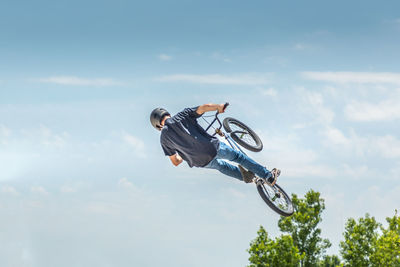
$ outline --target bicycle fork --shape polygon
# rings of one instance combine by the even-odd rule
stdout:
[[[272,201],[274,201],[282,196],[281,193],[278,188],[274,186],[270,186],[269,182],[264,178],[258,177],[256,175],[255,182],[258,187],[259,185],[264,187],[265,190],[264,184],[268,184],[269,187],[273,189],[274,193],[274,194],[271,198]]]

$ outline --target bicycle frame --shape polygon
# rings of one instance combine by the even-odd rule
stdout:
[[[227,133],[222,130],[222,124],[219,118],[218,119],[219,112],[216,112],[215,116],[212,122],[211,123],[206,120],[203,118],[209,125],[205,130],[206,131],[208,131],[216,121],[220,125],[216,128],[213,129],[215,129],[215,133],[213,135],[214,137],[217,133],[220,136],[225,138],[229,144],[233,149],[241,151],[243,154],[247,155],[233,139]]]

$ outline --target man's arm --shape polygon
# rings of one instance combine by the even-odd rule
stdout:
[[[183,162],[183,160],[178,154],[177,152],[176,154],[175,154],[171,156],[169,156],[169,157],[171,161],[174,166],[177,166]]]
[[[205,113],[205,112],[212,111],[217,111],[217,109],[219,113],[223,113],[224,112],[224,108],[225,104],[213,104],[209,103],[211,104],[204,104],[198,107],[196,111],[197,114],[201,115]]]

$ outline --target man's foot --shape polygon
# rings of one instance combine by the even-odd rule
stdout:
[[[273,168],[271,172],[272,176],[266,180],[271,184],[272,187],[275,183],[276,183],[277,179],[279,176],[281,172],[279,169]]]
[[[253,182],[253,178],[255,177],[254,173],[245,169],[240,165],[238,165],[240,171],[244,182],[247,183],[249,183]]]

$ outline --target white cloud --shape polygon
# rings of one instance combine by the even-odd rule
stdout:
[[[101,214],[110,215],[118,213],[118,212],[120,209],[121,208],[117,205],[113,203],[102,202],[98,201],[100,202],[96,202],[88,203],[84,209],[90,213]]]
[[[118,182],[118,186],[122,187],[123,188],[134,188],[134,187],[133,183],[129,182],[129,180],[128,179],[124,177],[125,178],[121,178]]]
[[[32,186],[30,189],[31,192],[37,194],[43,195],[47,195],[49,194],[45,188],[41,186]]]
[[[246,194],[244,193],[243,192],[231,187],[228,188],[223,190],[225,192],[229,194],[229,195],[239,199],[244,199],[246,198]]]
[[[142,189],[138,187],[133,183],[130,181],[125,177],[124,177],[120,179],[119,179],[117,183],[118,188],[130,193],[131,195],[143,200],[143,198],[146,198],[146,192]]]
[[[324,134],[330,142],[336,145],[336,144],[340,144],[345,145],[349,144],[350,140],[346,137],[344,135],[340,130],[332,127],[327,127],[324,132]]]
[[[394,214],[395,209],[398,209],[398,203],[400,203],[400,193],[399,195],[400,186],[398,185],[390,186],[383,188],[376,185],[371,185],[366,191],[360,192],[351,207],[358,212],[353,216],[363,216],[365,212],[369,212],[372,215],[377,218],[377,221],[384,222],[386,217],[391,216]]]
[[[400,119],[400,99],[393,98],[381,102],[375,103],[364,102],[354,101],[346,106],[344,111],[347,118],[352,121],[366,121],[366,122],[370,121],[391,120]]]
[[[400,141],[396,137],[392,135],[376,136],[361,136],[353,131],[348,135],[350,136],[345,136],[340,130],[330,127],[322,132],[327,139],[325,144],[338,153],[353,156],[372,156],[374,157],[379,156],[385,158],[400,158]]]
[[[19,142],[28,142],[32,144],[38,144],[38,143],[44,146],[49,147],[61,148],[65,146],[69,137],[69,135],[67,132],[55,133],[54,134],[53,130],[44,125],[39,125],[41,126],[37,129],[33,129],[27,130],[25,129],[21,130],[22,133],[25,137],[25,139],[20,139]]]
[[[0,125],[0,136],[9,137],[11,134],[11,130],[3,125]]]
[[[162,61],[170,61],[172,58],[173,57],[165,54],[161,54],[157,57]]]
[[[122,85],[122,83],[108,78],[97,78],[93,79],[83,78],[72,76],[55,76],[51,77],[43,78],[36,80],[43,83],[50,83],[64,85],[86,86],[115,86]]]
[[[307,47],[305,45],[301,43],[298,43],[294,45],[293,49],[298,50],[303,50]]]
[[[0,144],[6,144],[8,143],[7,139],[11,136],[11,130],[3,125],[0,125]]]
[[[266,89],[261,88],[259,89],[261,93],[261,94],[265,96],[269,96],[273,97],[277,96],[278,93],[277,92],[274,88],[270,88]]]
[[[385,24],[389,24],[400,25],[400,18],[396,18],[392,19],[387,19],[383,20],[384,25]]]
[[[60,134],[54,134],[51,129],[43,125],[41,125],[39,130],[39,134],[41,137],[42,144],[46,146],[62,147],[66,145],[66,140],[69,136],[69,134],[65,132],[64,132]]]
[[[307,127],[308,126],[310,125],[307,123],[296,123],[292,125],[292,128],[295,129],[303,129]]]
[[[329,108],[325,105],[323,96],[322,94],[304,90],[305,89],[301,89],[301,94],[303,99],[302,108],[303,109],[310,114],[315,117],[315,121],[320,123],[323,124],[328,125],[332,122],[334,117],[335,117],[335,113]]]
[[[283,57],[277,56],[269,56],[271,57],[267,57],[264,61],[264,63],[268,63],[278,65],[282,67],[284,67],[288,65],[289,59]]]
[[[224,62],[231,63],[232,61],[231,59],[224,55],[218,52],[216,52],[212,54],[212,58],[218,60],[220,60]]]
[[[122,135],[123,140],[132,147],[137,154],[138,157],[146,157],[145,150],[145,143],[140,139],[134,136],[124,132]]]
[[[313,45],[302,43],[296,43],[293,47],[294,50],[302,51],[305,50],[309,50],[313,49],[313,51],[316,47]]]
[[[2,193],[14,195],[16,196],[19,195],[19,194],[15,188],[11,186],[5,185],[4,185],[0,188],[0,192]]]
[[[60,191],[63,193],[76,193],[77,191],[77,189],[73,187],[65,185],[63,185],[62,187],[61,185]]]
[[[317,164],[316,163],[312,164],[299,166],[290,166],[284,170],[284,174],[293,177],[323,177],[321,178],[333,177],[337,175],[337,173],[336,169],[330,166],[322,164]]]
[[[260,133],[260,139],[269,141],[264,144],[264,150],[269,152],[267,153],[274,156],[266,160],[268,163],[267,168],[271,169],[275,167],[281,168],[284,176],[289,177],[309,177],[313,176],[326,177],[331,177],[336,175],[336,170],[328,165],[322,164],[319,161],[321,157],[317,152],[311,149],[302,147],[300,143],[301,141],[296,135],[280,136],[276,136],[264,133]]]
[[[303,78],[311,80],[315,80],[322,81],[338,83],[372,83],[374,84],[381,83],[400,84],[400,73],[380,72],[302,72],[301,74]]]
[[[395,137],[391,135],[387,135],[385,136],[381,136],[376,138],[372,140],[372,144],[375,149],[382,155],[387,158],[395,158],[400,157],[400,140],[399,140]]]
[[[200,75],[192,74],[181,74],[167,75],[156,78],[157,81],[166,82],[184,82],[204,84],[237,85],[255,85],[266,84],[270,82],[271,78],[271,74],[265,73],[266,74],[249,73],[247,74],[227,75],[217,74]]]
[[[374,175],[367,165],[352,165],[344,164],[341,169],[342,175],[343,176],[347,178],[358,179],[362,179],[369,176]]]
[[[393,166],[395,167],[391,168],[389,177],[393,177],[394,179],[392,180],[397,181],[398,181],[398,180],[400,176],[400,161],[398,161],[393,164]]]

